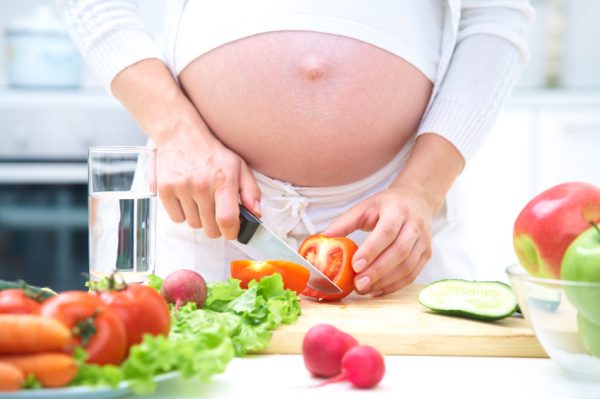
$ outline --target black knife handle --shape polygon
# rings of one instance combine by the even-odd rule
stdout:
[[[240,226],[237,241],[243,244],[247,244],[250,240],[259,226],[260,226],[260,221],[250,212],[242,205],[240,203],[240,217],[239,215],[240,222]]]

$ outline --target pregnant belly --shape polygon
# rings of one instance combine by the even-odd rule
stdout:
[[[183,69],[179,77],[183,88],[213,132],[226,146],[236,152],[254,169],[270,177],[300,186],[330,186],[350,183],[371,175],[392,159],[415,133],[430,96],[433,85],[421,72],[401,58],[377,47],[348,37],[305,31],[286,31],[263,33],[226,44],[200,56]]]

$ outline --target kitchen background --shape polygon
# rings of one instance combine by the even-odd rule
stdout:
[[[120,105],[106,93],[83,64],[56,20],[53,0],[0,1],[0,152],[0,279],[24,279],[33,284],[48,285],[58,290],[82,287],[88,263],[87,240],[87,148],[91,145],[143,144],[146,138]],[[582,180],[600,185],[600,24],[596,21],[600,11],[599,0],[532,0],[538,16],[529,38],[533,59],[507,103],[487,141],[460,178],[468,223],[469,252],[479,270],[478,278],[505,280],[504,268],[516,260],[512,247],[512,225],[519,211],[532,196],[549,186],[568,180]],[[162,35],[162,0],[140,0],[138,5],[160,43]]]

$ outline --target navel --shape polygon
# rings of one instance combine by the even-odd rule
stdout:
[[[314,81],[319,80],[323,78],[326,72],[326,64],[323,60],[313,56],[312,56],[304,60],[303,61],[300,69],[301,75],[309,80]]]

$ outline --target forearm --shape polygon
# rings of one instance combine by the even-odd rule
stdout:
[[[162,61],[155,59],[147,59],[134,64],[121,71],[112,82],[111,87],[113,94],[127,109],[136,120],[143,131],[159,145],[166,140],[177,134],[188,134],[192,132],[207,145],[216,140],[194,106],[185,95],[175,81],[167,67]]]
[[[467,162],[476,152],[493,125],[495,119],[504,101],[517,81],[528,59],[528,50],[525,40],[525,35],[531,19],[531,10],[525,2],[514,1],[496,2],[471,0],[463,3],[463,8],[458,35],[458,40],[443,80],[437,83],[435,96],[423,118],[417,134],[434,132],[448,139],[461,153]]]
[[[439,89],[420,125],[415,146],[405,168],[393,184],[408,186],[420,191],[427,200],[433,212],[437,212],[443,204],[447,192],[464,167],[465,162],[474,154],[489,131],[504,100],[516,82],[527,60],[527,48],[524,37],[531,18],[531,11],[526,1],[518,1],[492,4],[484,1],[472,1],[464,6],[460,26],[458,42],[443,81],[439,83]]]
[[[407,188],[415,190],[425,198],[433,215],[442,207],[447,193],[455,180],[461,172],[465,163],[464,159],[456,147],[439,134],[421,134],[417,139],[405,166],[390,187]]]
[[[181,90],[167,68],[161,61],[153,59],[138,62],[121,71],[112,82],[112,92],[125,106],[142,128],[156,143],[158,162],[157,178],[159,195],[166,210],[172,220],[179,223],[185,221],[194,229],[202,228],[205,235],[212,238],[223,236],[227,239],[236,239],[239,226],[239,200],[255,215],[260,215],[260,192],[250,169],[240,157],[222,145],[205,123],[198,111]]]

